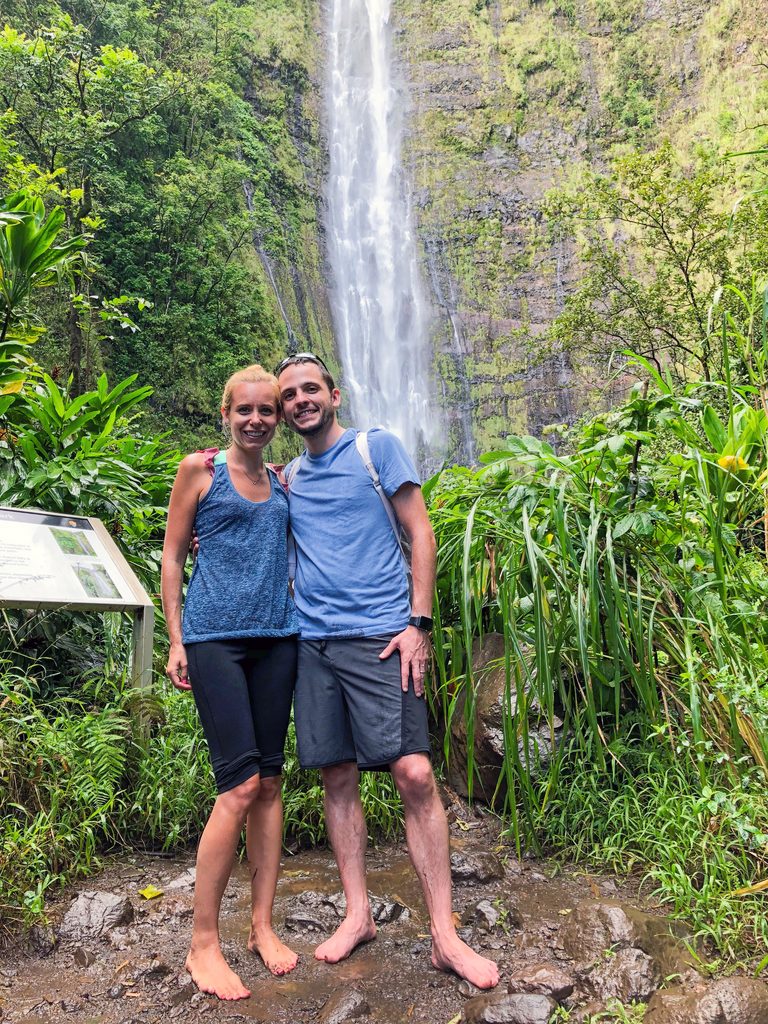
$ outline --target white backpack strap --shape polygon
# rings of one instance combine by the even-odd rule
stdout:
[[[402,535],[402,528],[390,499],[385,492],[377,470],[371,458],[367,432],[360,431],[356,432],[356,448],[371,479],[374,487],[381,501],[400,549],[410,588],[411,582],[411,572],[410,563],[403,544]]]
[[[297,561],[297,553],[295,540],[292,532],[289,526],[287,547],[288,559],[288,572],[289,580],[294,580],[296,575]],[[292,484],[300,468],[303,457],[303,453],[294,460],[289,469],[285,474],[286,485],[289,492]]]
[[[303,457],[303,453],[292,462],[288,472],[285,475],[287,486],[290,487],[294,479],[300,468]]]

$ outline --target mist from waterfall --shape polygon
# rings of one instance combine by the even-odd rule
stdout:
[[[361,428],[382,425],[400,436],[410,453],[424,463],[439,440],[440,418],[430,374],[430,314],[423,287],[410,201],[403,177],[401,161],[404,102],[393,59],[390,0],[329,0],[327,113],[330,155],[326,221],[327,249],[332,274],[331,299],[338,349],[354,424]]]

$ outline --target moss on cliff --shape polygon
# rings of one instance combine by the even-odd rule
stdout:
[[[543,338],[579,276],[572,243],[545,229],[542,198],[553,184],[578,179],[581,168],[602,168],[627,147],[650,147],[667,135],[683,158],[704,149],[745,148],[747,126],[767,121],[765,78],[758,70],[760,41],[754,27],[768,15],[767,0],[748,6],[733,0],[651,0],[549,0],[548,4],[523,0],[394,0],[399,44],[415,98],[407,158],[418,196],[419,227],[446,310],[452,313],[454,323],[438,325],[436,343],[454,369],[453,400],[469,383],[475,437],[479,448],[490,447],[512,429],[540,430],[547,422],[571,418],[595,400],[595,372],[584,364],[574,373]]]

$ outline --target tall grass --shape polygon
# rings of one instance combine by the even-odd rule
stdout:
[[[505,761],[499,790],[501,808],[518,848],[553,845],[581,853],[605,857],[611,819],[628,846],[651,869],[661,850],[632,833],[649,815],[658,829],[665,818],[644,788],[659,769],[650,752],[636,777],[628,775],[614,741],[629,749],[650,742],[660,762],[680,765],[687,785],[678,788],[695,803],[707,793],[741,793],[745,767],[763,784],[745,797],[754,826],[737,864],[719,872],[717,886],[690,868],[695,852],[679,847],[661,875],[687,872],[688,898],[662,880],[660,890],[679,910],[692,909],[703,932],[724,891],[758,882],[766,869],[768,813],[762,793],[768,761],[768,550],[765,531],[768,427],[764,289],[757,289],[717,320],[727,345],[738,354],[739,372],[716,384],[678,388],[641,357],[629,357],[644,379],[624,405],[581,426],[563,453],[533,437],[509,437],[505,449],[486,455],[478,472],[446,471],[430,485],[430,510],[439,545],[436,715],[450,724],[461,698],[469,740],[469,792],[475,776],[472,742],[477,686],[472,663],[477,643],[490,631],[503,636]],[[592,779],[609,792],[616,772],[623,772],[622,800],[632,790],[636,804],[623,825],[610,818],[616,808],[596,804],[601,832],[579,811],[580,788]],[[555,716],[565,721],[565,739],[551,758],[541,759],[527,735],[532,704],[549,725],[551,742],[555,746]],[[697,817],[696,829],[709,827]]]

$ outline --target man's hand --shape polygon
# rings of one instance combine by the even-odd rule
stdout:
[[[422,696],[424,692],[424,679],[432,657],[432,649],[429,634],[413,626],[408,626],[405,630],[393,637],[388,645],[379,656],[382,661],[392,655],[396,650],[400,652],[401,668],[401,679],[402,691],[407,692],[409,685],[409,679],[413,679],[415,696]]]
[[[172,683],[176,688],[184,691],[192,689],[188,679],[188,667],[186,650],[183,644],[179,643],[175,643],[171,645],[166,669],[166,673]]]

